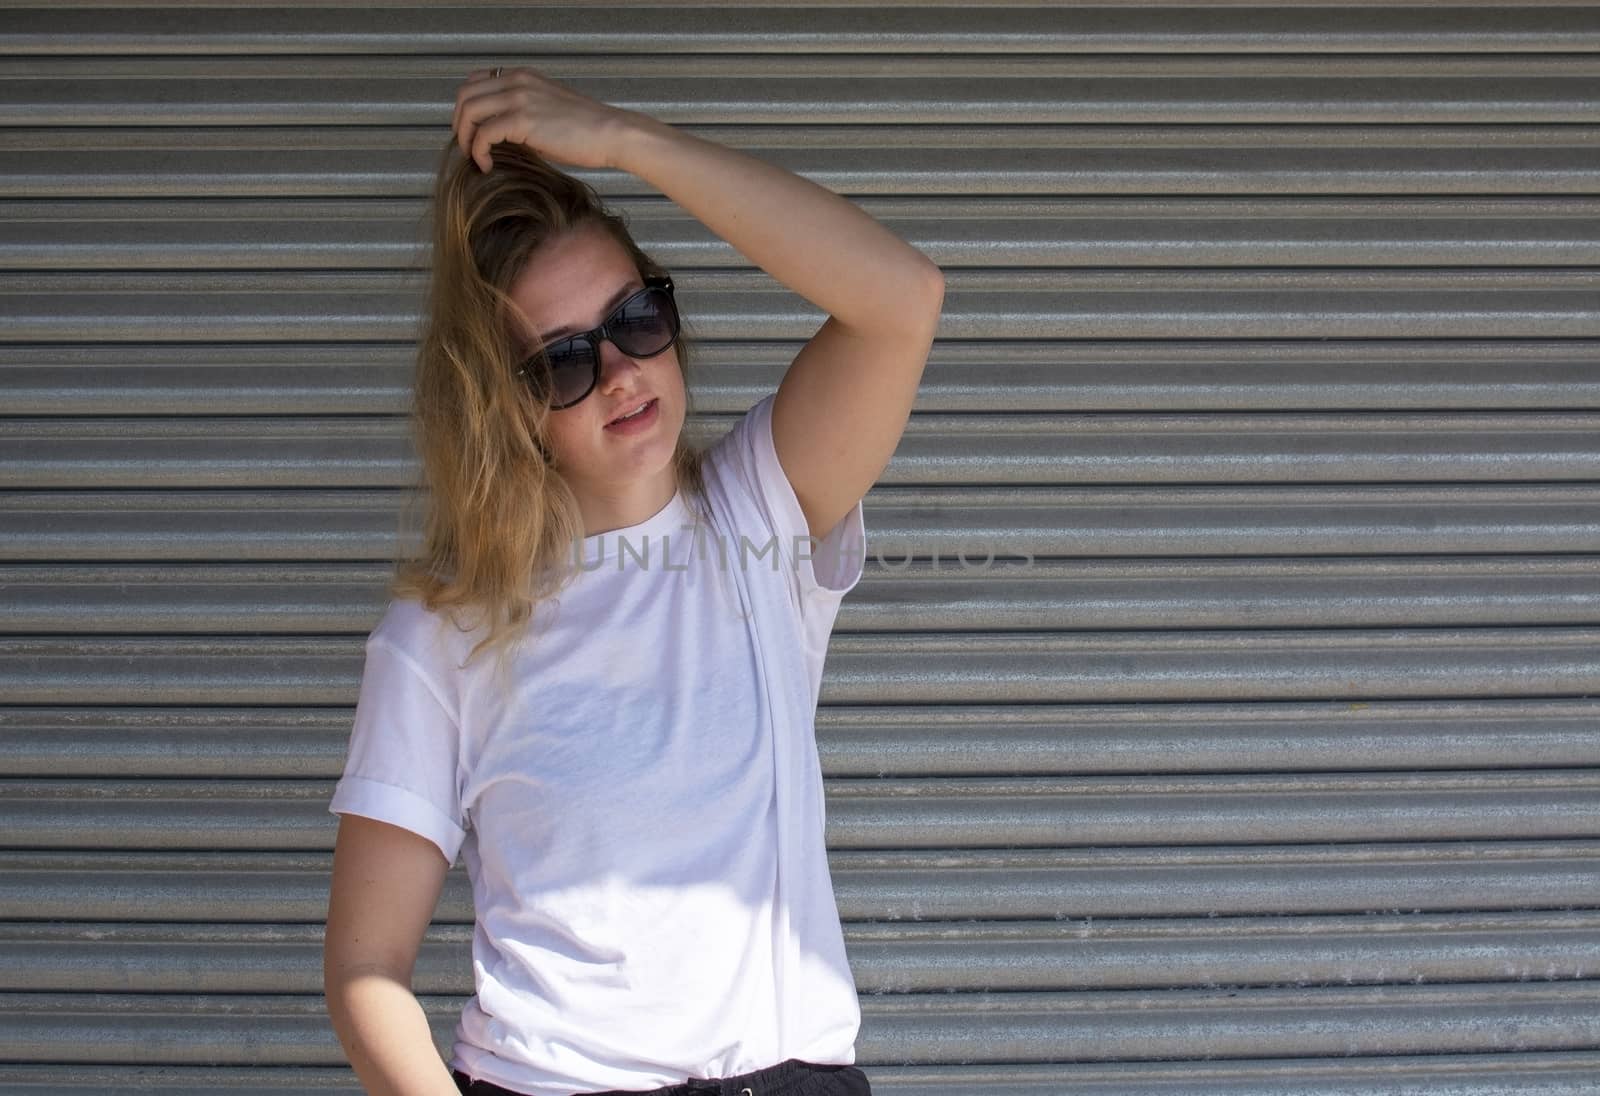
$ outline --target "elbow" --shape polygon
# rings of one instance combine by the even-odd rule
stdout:
[[[923,327],[926,338],[931,342],[942,314],[945,286],[943,273],[940,268],[930,262],[927,266],[924,313],[925,321]]]
[[[909,261],[902,265],[897,265],[892,271],[894,284],[899,292],[908,294],[913,293],[925,300],[931,300],[936,303],[942,301],[945,283],[944,273],[941,268],[920,251],[909,248]]]
[[[945,290],[945,282],[942,270],[930,262],[928,266],[928,301],[929,319],[935,330],[942,314]]]
[[[943,271],[923,256],[901,284],[898,312],[906,318],[918,335],[928,335],[937,324],[942,311],[945,286]]]

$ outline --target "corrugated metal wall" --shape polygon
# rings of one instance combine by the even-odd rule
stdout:
[[[0,880],[0,1093],[358,1091],[322,1007],[320,947],[334,819],[325,806],[343,757],[366,633],[382,609],[399,495],[415,471],[405,427],[426,189],[459,82],[472,67],[516,63],[779,163],[850,196],[946,269],[946,315],[913,422],[866,510],[876,560],[841,612],[819,716],[837,891],[865,1013],[857,1058],[883,1094],[1567,1094],[1600,1092],[1600,6],[905,5],[545,6],[522,1],[476,7],[0,5],[0,383],[0,749],[5,775]],[[675,271],[684,308],[707,337],[696,431],[707,441],[768,390],[822,317],[636,178],[582,171],[629,213],[641,241]],[[470,983],[470,889],[457,868],[425,947],[416,982],[443,1048]],[[1032,569],[963,570],[952,553],[1034,555]]]

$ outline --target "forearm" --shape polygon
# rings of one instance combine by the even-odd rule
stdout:
[[[459,1096],[459,1090],[435,1046],[425,1012],[408,987],[387,974],[372,973],[353,976],[326,986],[326,1006],[334,1029],[350,1063],[367,1096]]]
[[[939,297],[939,269],[928,258],[849,201],[818,184],[751,155],[692,135],[642,113],[630,112],[616,137],[614,165],[650,183],[774,278],[846,325],[880,331],[900,317],[921,321],[917,309],[907,304]]]

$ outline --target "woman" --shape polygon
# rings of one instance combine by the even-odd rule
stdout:
[[[579,1093],[869,1094],[853,1050],[860,1018],[823,846],[824,805],[813,723],[823,659],[840,600],[860,577],[865,551],[860,499],[888,462],[908,420],[943,302],[939,268],[852,204],[790,172],[520,69],[472,72],[457,93],[453,132],[436,187],[428,321],[420,343],[413,415],[429,507],[421,557],[401,564],[388,609],[370,635],[348,757],[328,809],[339,816],[324,952],[325,993],[334,1029],[367,1093],[569,1096]],[[751,261],[830,315],[770,393],[704,452],[686,444],[688,349],[671,279],[588,188],[543,160],[627,171],[659,189]],[[458,851],[473,885],[475,993],[461,1013],[448,1066],[441,1061],[410,983],[421,942]]]

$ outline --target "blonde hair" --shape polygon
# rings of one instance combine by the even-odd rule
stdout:
[[[462,630],[487,627],[488,634],[468,652],[469,661],[484,648],[495,650],[501,672],[510,646],[530,633],[536,605],[554,596],[580,573],[571,557],[584,528],[577,499],[552,454],[547,430],[550,414],[515,372],[527,352],[516,306],[508,295],[534,250],[553,239],[590,225],[602,229],[628,253],[641,278],[667,272],[632,240],[624,216],[609,210],[593,187],[561,171],[526,146],[507,142],[494,145],[492,170],[484,172],[460,151],[453,135],[443,151],[431,203],[431,267],[418,346],[410,421],[421,474],[412,500],[425,503],[420,551],[398,556],[388,592],[394,597],[415,598],[428,610],[442,611]],[[692,507],[704,507],[703,452],[688,445],[680,433],[673,457],[674,474]],[[682,322],[674,347],[688,398],[690,345]],[[459,612],[476,611],[478,620],[463,628]]]

